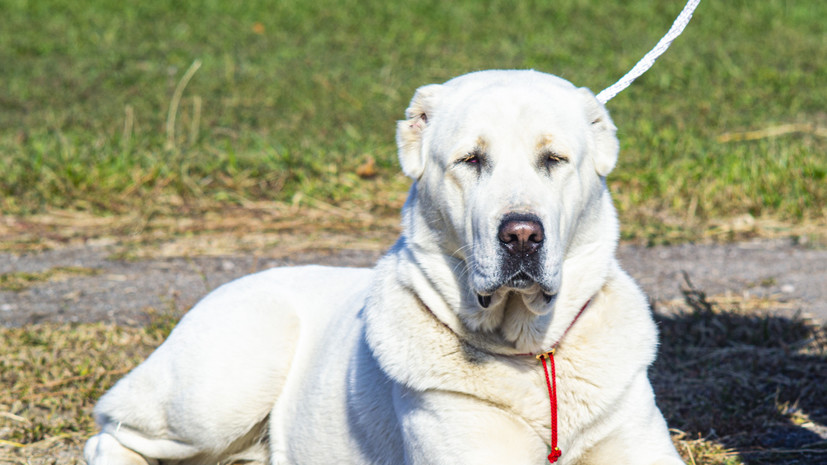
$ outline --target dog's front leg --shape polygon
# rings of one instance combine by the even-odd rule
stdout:
[[[592,446],[586,455],[584,463],[598,465],[684,465],[672,442],[663,416],[655,404],[653,391],[645,372],[641,372],[628,388],[627,394],[614,404],[613,412],[614,416],[603,421],[603,425],[612,425],[611,430]]]
[[[415,391],[399,386],[394,393],[394,405],[401,427],[407,464],[477,464],[527,464],[536,465],[544,462],[547,454],[547,447],[542,440],[523,420],[495,406],[468,395],[443,391]]]

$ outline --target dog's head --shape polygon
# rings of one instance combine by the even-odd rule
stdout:
[[[536,316],[550,312],[565,280],[563,264],[576,245],[594,240],[594,234],[616,235],[616,230],[600,231],[599,224],[614,224],[614,210],[605,211],[607,197],[604,178],[614,168],[618,152],[616,130],[606,110],[587,89],[577,88],[561,78],[533,71],[485,71],[461,76],[441,85],[429,85],[418,89],[406,113],[407,119],[398,123],[397,139],[402,170],[415,181],[405,215],[406,241],[425,253],[441,254],[465,297],[459,311],[472,329],[492,330],[503,324],[504,315],[510,307],[518,307]]]

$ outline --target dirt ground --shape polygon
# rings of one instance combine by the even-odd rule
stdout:
[[[297,251],[286,256],[275,250],[253,253],[232,253],[220,256],[167,257],[143,259],[119,259],[118,244],[78,245],[24,254],[0,253],[0,275],[45,273],[51,270],[62,270],[41,281],[34,280],[19,290],[0,289],[0,325],[16,326],[39,322],[81,322],[100,321],[139,325],[148,320],[148,312],[182,313],[212,289],[240,276],[270,267],[313,263],[340,266],[371,266],[381,255],[381,249],[369,250],[347,248]],[[656,306],[682,298],[681,290],[687,275],[694,286],[710,295],[727,295],[772,300],[772,310],[787,316],[800,312],[822,322],[827,322],[827,248],[796,244],[786,239],[764,240],[736,243],[645,247],[632,245],[621,245],[618,252],[622,265],[642,286]]]

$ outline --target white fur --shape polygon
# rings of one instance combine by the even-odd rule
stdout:
[[[520,353],[547,350],[565,335],[556,353],[561,464],[681,464],[655,402],[646,371],[654,356],[658,336],[644,295],[614,259],[619,227],[604,180],[616,163],[618,146],[611,118],[590,93],[556,77],[533,71],[488,71],[467,75],[418,90],[397,132],[401,167],[415,181],[403,211],[403,236],[373,270],[315,267],[273,269],[249,276],[215,290],[187,314],[165,343],[149,358],[102,397],[94,412],[102,431],[88,441],[84,454],[89,464],[210,463],[246,460],[277,464],[349,463],[354,464],[544,464],[549,444],[549,403],[542,366]],[[542,265],[529,285],[516,286],[504,273],[504,253],[496,235],[503,216],[513,212],[536,215],[546,235],[537,259]],[[586,301],[590,305],[567,333],[567,329]],[[477,294],[492,296],[486,309],[477,302]],[[566,161],[546,164],[549,154]],[[469,154],[477,154],[481,164],[469,162]]]

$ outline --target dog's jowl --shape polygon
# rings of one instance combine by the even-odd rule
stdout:
[[[397,129],[400,163],[413,183],[402,213],[403,235],[374,269],[307,267],[269,269],[226,284],[203,299],[182,320],[162,346],[100,399],[94,413],[102,431],[88,441],[84,453],[89,464],[222,463],[249,461],[276,464],[534,464],[681,465],[654,397],[646,370],[654,359],[657,336],[645,295],[615,260],[619,224],[605,182],[618,157],[618,144],[612,119],[590,92],[554,76],[533,71],[483,71],[418,89]]]

